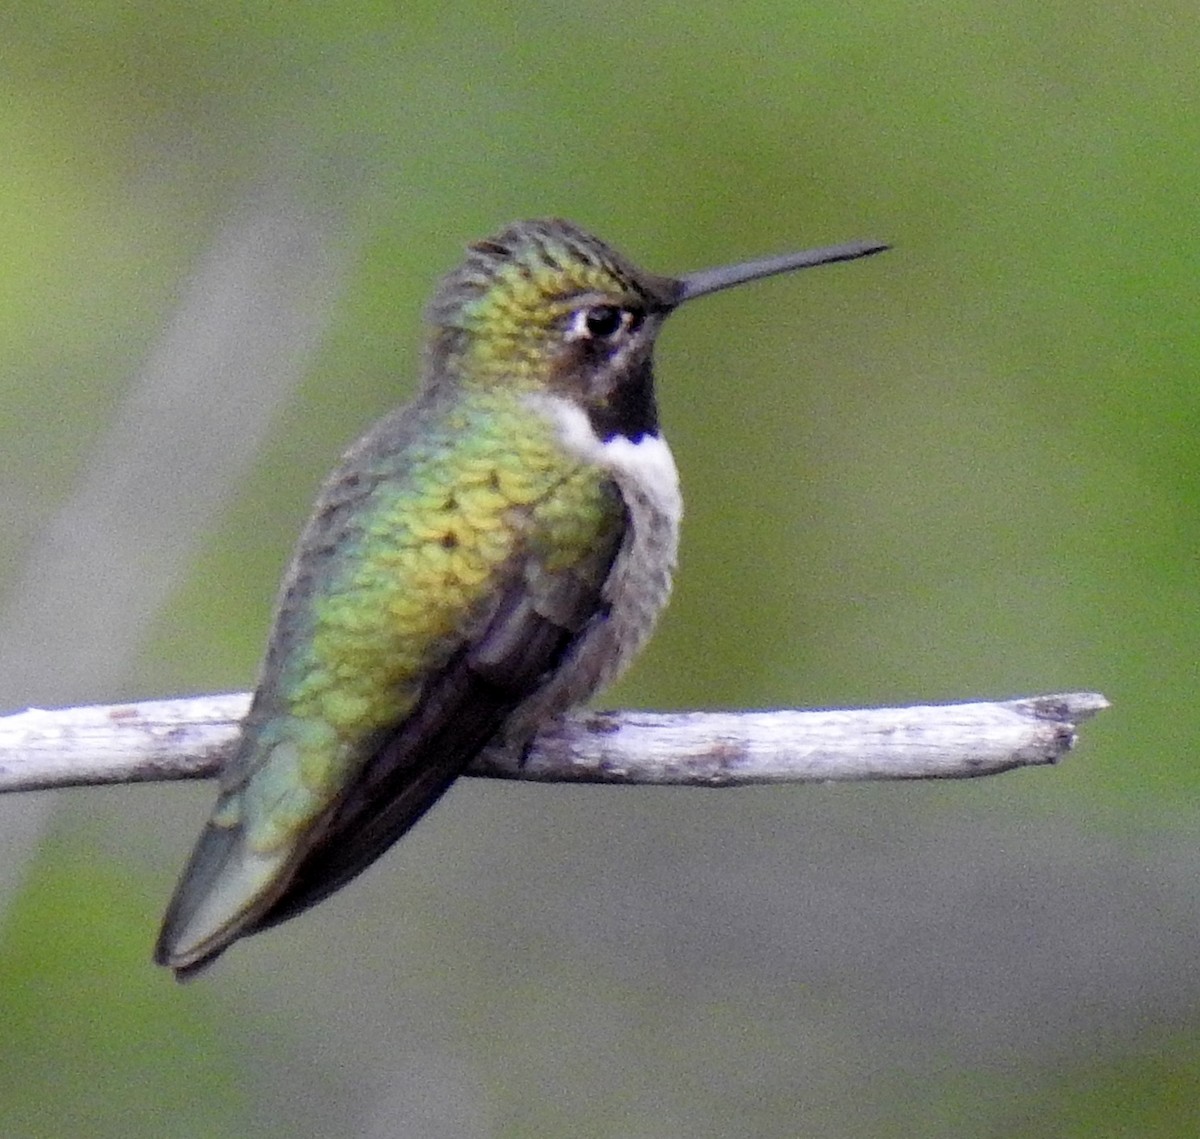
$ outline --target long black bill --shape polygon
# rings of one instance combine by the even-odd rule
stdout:
[[[691,273],[678,279],[680,289],[675,305],[681,304],[692,299],[747,282],[810,267],[861,258],[887,250],[889,246],[885,242],[861,241],[834,246],[763,258],[741,263]]]

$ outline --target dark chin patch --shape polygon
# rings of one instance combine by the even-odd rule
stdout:
[[[594,406],[587,409],[591,426],[600,440],[606,442],[616,436],[626,436],[636,443],[645,436],[657,434],[659,426],[651,362],[648,358],[632,373],[625,377],[615,389],[604,406]]]

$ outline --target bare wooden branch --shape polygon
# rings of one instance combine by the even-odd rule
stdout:
[[[1099,693],[1072,693],[993,702],[853,710],[710,713],[579,712],[554,723],[541,732],[525,757],[488,751],[469,769],[468,775],[538,781],[731,787],[751,784],[976,777],[1028,766],[1056,763],[1076,743],[1076,726],[1110,705]],[[235,741],[250,698],[244,693],[53,710],[30,710],[0,718],[0,792],[213,777]]]

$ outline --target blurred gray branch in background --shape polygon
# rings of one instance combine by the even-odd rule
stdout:
[[[126,393],[81,474],[77,489],[47,522],[26,559],[25,570],[0,608],[0,689],[6,699],[74,698],[70,689],[122,676],[161,606],[194,564],[195,551],[259,452],[273,417],[309,368],[339,292],[346,257],[329,234],[334,219],[316,217],[263,190],[235,212],[203,255],[173,314]]]
[[[468,775],[531,781],[722,787],[772,783],[963,778],[993,774],[1019,767],[1056,763],[1074,745],[1076,725],[1109,706],[1104,696],[1092,693],[1075,693],[991,702],[855,710],[655,713],[634,711],[573,713],[540,732],[525,757],[489,750],[470,767]],[[213,777],[230,751],[249,703],[248,693],[26,712],[0,717],[0,791]]]

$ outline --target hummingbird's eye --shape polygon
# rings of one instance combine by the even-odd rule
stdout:
[[[616,333],[624,325],[623,312],[620,308],[610,305],[597,305],[587,310],[585,315],[584,322],[589,335],[598,339],[605,339]]]

